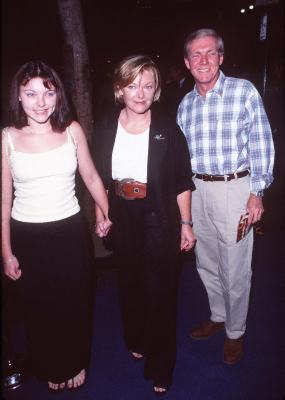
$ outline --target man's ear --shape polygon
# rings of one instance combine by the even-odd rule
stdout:
[[[187,69],[190,70],[190,63],[188,59],[186,58],[184,58],[184,62]]]
[[[220,55],[219,60],[219,65],[222,65],[224,58],[224,56],[222,55]]]

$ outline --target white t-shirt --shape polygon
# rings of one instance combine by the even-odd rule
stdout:
[[[140,134],[131,134],[126,131],[119,122],[112,155],[112,178],[115,180],[120,180],[128,178],[144,183],[147,183],[147,166],[148,156],[149,134],[149,128]]]

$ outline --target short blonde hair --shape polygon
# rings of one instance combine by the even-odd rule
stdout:
[[[119,63],[114,72],[114,76],[113,85],[115,100],[120,103],[124,103],[119,91],[123,88],[133,82],[139,74],[141,74],[145,71],[152,71],[154,76],[155,86],[154,101],[158,101],[160,96],[161,90],[161,80],[160,73],[156,65],[150,57],[142,55],[136,55],[132,56],[129,56],[125,58]]]

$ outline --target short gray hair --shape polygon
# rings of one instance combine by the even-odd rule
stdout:
[[[222,37],[218,35],[216,31],[212,29],[204,28],[197,30],[189,34],[186,38],[184,46],[184,58],[188,58],[188,46],[196,39],[206,37],[210,37],[208,36],[215,38],[217,41],[218,47],[217,49],[220,55],[224,55],[224,43]]]

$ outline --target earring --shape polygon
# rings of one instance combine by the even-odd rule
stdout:
[[[22,100],[20,97],[19,99],[20,103]]]

